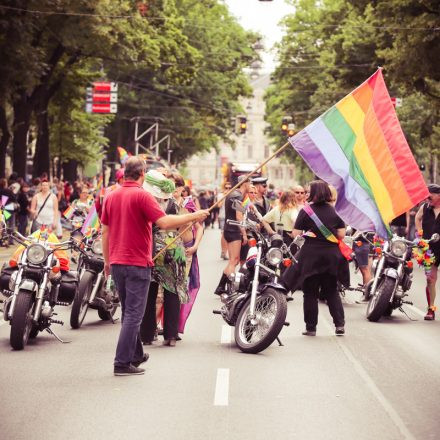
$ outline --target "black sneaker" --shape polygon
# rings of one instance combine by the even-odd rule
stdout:
[[[344,327],[336,327],[335,330],[335,334],[340,336],[345,334],[345,330]]]
[[[127,366],[114,366],[114,376],[118,376],[141,375],[144,374],[145,370],[141,368],[135,367],[134,365],[130,364]]]
[[[149,354],[148,353],[144,353],[142,360],[138,361],[135,361],[131,363],[134,367],[138,367],[143,363],[147,362],[149,358]]]

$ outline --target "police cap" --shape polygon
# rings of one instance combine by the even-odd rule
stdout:
[[[268,178],[266,177],[254,177],[256,178],[252,178],[251,181],[254,184],[263,184],[267,183]]]
[[[428,191],[432,194],[440,194],[440,185],[436,184],[431,184],[429,185],[428,186]]]

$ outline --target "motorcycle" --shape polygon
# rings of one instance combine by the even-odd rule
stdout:
[[[404,313],[402,308],[403,304],[413,304],[405,299],[412,283],[413,269],[413,265],[411,260],[412,254],[412,249],[417,246],[417,241],[410,241],[396,235],[389,240],[385,241],[382,249],[380,258],[373,263],[373,271],[374,275],[373,279],[365,288],[365,296],[369,298],[366,314],[368,320],[374,322],[379,321],[382,316],[390,316],[395,309],[398,309]],[[437,242],[440,238],[439,234],[433,234],[430,240],[425,240],[427,243],[432,242]]]
[[[264,350],[277,339],[280,344],[278,336],[284,325],[290,325],[285,321],[287,312],[286,288],[278,282],[282,264],[289,264],[287,260],[283,260],[283,241],[281,236],[276,234],[267,239],[259,231],[256,223],[248,219],[245,212],[242,222],[227,220],[228,224],[235,225],[245,229],[257,238],[248,240],[250,248],[245,262],[237,272],[231,275],[227,293],[221,295],[222,306],[221,310],[214,310],[213,314],[220,314],[229,325],[235,327],[235,341],[240,350],[246,353],[258,353]]]
[[[100,319],[106,321],[113,320],[113,317],[119,305],[119,298],[115,287],[110,278],[108,283],[105,282],[104,269],[104,261],[102,249],[102,240],[99,232],[95,232],[89,237],[82,237],[80,248],[80,254],[78,260],[79,284],[78,289],[73,300],[70,318],[70,324],[73,329],[80,329],[89,308],[96,309]],[[78,239],[79,231],[75,231],[72,235]]]
[[[56,305],[68,306],[72,298],[77,285],[77,277],[75,271],[66,271],[62,272],[60,262],[63,257],[63,252],[75,245],[71,240],[63,242],[59,242],[54,235],[41,229],[27,238],[17,232],[12,233],[11,237],[21,245],[16,251],[9,264],[10,268],[3,268],[1,275],[1,284],[2,292],[6,299],[3,306],[4,320],[9,322],[11,327],[10,336],[10,344],[14,350],[22,350],[27,344],[29,339],[35,338],[39,333],[45,330],[61,342],[64,342],[51,330],[51,324],[57,324],[64,325],[62,321],[54,318],[57,314],[54,310]]]

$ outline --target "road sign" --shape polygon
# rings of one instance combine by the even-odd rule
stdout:
[[[118,84],[115,82],[95,82],[94,81],[93,86],[94,91],[99,92],[97,91],[106,92],[117,92],[118,90]]]
[[[117,106],[118,96],[117,92],[118,88],[118,84],[114,82],[103,82],[94,82],[91,87],[86,87],[86,112],[91,113],[98,113],[102,114],[109,113],[117,113]]]

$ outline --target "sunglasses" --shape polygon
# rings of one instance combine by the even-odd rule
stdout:
[[[227,190],[231,189],[230,185],[229,187],[225,187],[225,190]]]
[[[305,194],[305,192],[303,192],[295,191],[295,194]]]
[[[265,189],[267,186],[267,184],[261,184]]]

